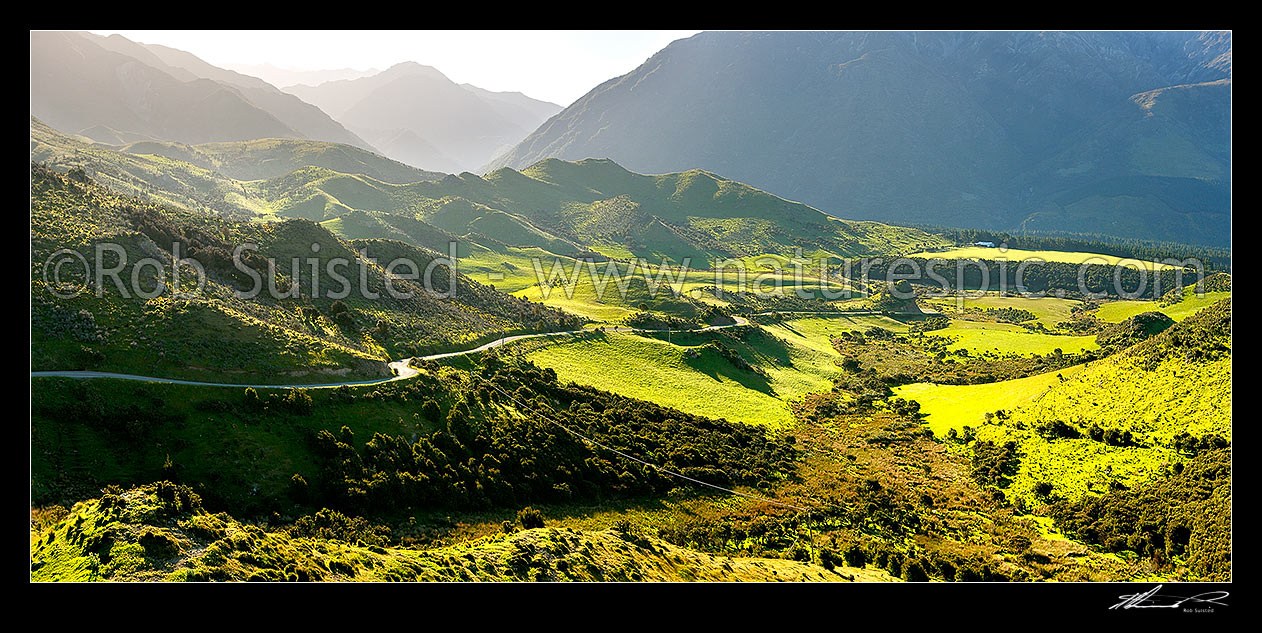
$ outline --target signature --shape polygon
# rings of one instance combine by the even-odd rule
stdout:
[[[1225,591],[1216,591],[1206,592],[1188,597],[1157,594],[1163,585],[1158,585],[1147,592],[1118,596],[1122,601],[1110,607],[1110,609],[1159,608],[1173,609],[1183,607],[1186,603],[1222,606],[1229,606],[1224,602],[1220,602],[1230,594]]]

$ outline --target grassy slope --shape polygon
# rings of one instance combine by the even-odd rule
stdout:
[[[306,166],[318,166],[349,174],[360,174],[386,182],[399,184],[440,179],[444,174],[421,170],[353,146],[328,142],[293,139],[259,139],[249,141],[210,143],[189,146],[176,143],[146,141],[129,144],[115,149],[129,154],[159,156],[193,164],[236,180],[249,181],[277,177]]]
[[[553,368],[562,380],[569,380],[701,415],[778,428],[793,424],[789,402],[806,394],[830,389],[832,378],[841,372],[834,362],[842,357],[831,346],[829,335],[841,329],[854,329],[878,317],[813,317],[788,320],[737,336],[720,336],[716,334],[675,334],[669,344],[664,335],[643,336],[617,333],[598,333],[533,345],[525,352],[528,358],[541,366]],[[763,372],[763,376],[738,367],[704,344],[717,339],[737,352],[749,364]],[[700,356],[690,359],[685,357],[686,350],[695,349]],[[616,364],[607,362],[608,358],[619,358]]]
[[[915,400],[921,404],[921,412],[927,415],[926,421],[937,437],[944,437],[949,429],[961,431],[964,426],[976,427],[984,423],[986,413],[992,413],[1000,409],[1011,409],[1046,396],[1054,386],[1061,382],[1060,376],[1068,378],[1078,373],[1083,366],[1074,366],[1061,370],[1013,380],[973,385],[939,385],[931,383],[915,383],[897,387],[892,390],[899,397]]]
[[[87,142],[83,139],[64,135],[32,118],[30,131],[31,161],[45,164],[59,172],[81,167],[95,181],[120,194],[138,197],[151,202],[230,217],[247,218],[269,214],[271,210],[267,202],[246,190],[242,184],[210,169],[160,156],[126,154],[109,147]]]
[[[86,381],[57,378],[32,378],[32,494],[38,505],[89,497],[107,483],[146,482],[164,477],[163,464],[169,457],[179,475],[191,482],[214,482],[214,493],[239,504],[285,498],[289,479],[295,472],[313,472],[317,465],[308,440],[320,429],[336,432],[345,425],[358,436],[367,438],[379,433],[410,436],[435,430],[428,422],[413,417],[418,405],[387,398],[340,402],[332,389],[309,390],[316,404],[309,415],[297,415],[278,409],[259,415],[260,423],[247,422],[237,410],[244,406],[244,389],[132,382],[106,379]],[[263,399],[284,395],[284,389],[259,389]],[[119,440],[118,425],[128,425],[124,440]],[[376,387],[358,387],[354,393],[372,393]]]
[[[1115,301],[1102,304],[1094,315],[1102,321],[1116,323],[1141,313],[1151,311],[1157,311],[1167,315],[1176,321],[1181,321],[1201,310],[1231,295],[1230,291],[1220,292],[1207,292],[1198,297],[1192,285],[1184,290],[1184,297],[1180,302],[1164,306],[1154,301]]]
[[[687,347],[652,338],[620,333],[585,334],[575,342],[560,342],[528,352],[527,357],[538,365],[554,369],[562,381],[573,381],[632,397],[679,409],[684,412],[773,427],[782,427],[792,424],[791,411],[768,380],[734,366],[711,350],[702,349],[700,357],[695,359],[683,358]],[[617,357],[618,363],[608,362]]]
[[[327,221],[354,210],[392,213],[426,221],[454,234],[484,237],[510,246],[539,247],[567,256],[589,247],[652,259],[693,257],[693,267],[706,268],[702,261],[719,256],[745,257],[767,253],[790,255],[798,247],[808,254],[863,255],[942,245],[942,239],[916,229],[838,220],[817,210],[705,172],[695,171],[655,176],[634,174],[607,160],[588,160],[572,163],[549,159],[520,172],[501,168],[483,178],[468,174],[434,179],[434,174],[412,171],[367,152],[335,145],[265,140],[189,147],[166,144],[134,144],[123,151],[69,137],[31,120],[32,159],[64,170],[78,165],[121,193],[150,195],[156,201],[240,216],[275,215]]]

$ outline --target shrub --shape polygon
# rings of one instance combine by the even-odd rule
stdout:
[[[544,518],[541,512],[529,506],[528,506],[517,512],[517,521],[526,529],[541,528],[545,526]]]

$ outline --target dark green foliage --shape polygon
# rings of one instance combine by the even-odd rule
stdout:
[[[843,551],[842,556],[846,565],[852,567],[863,568],[867,562],[867,557],[863,548],[856,545],[852,545]]]
[[[1041,423],[1036,428],[1036,432],[1041,436],[1048,440],[1063,439],[1076,439],[1082,437],[1082,433],[1078,429],[1071,425],[1060,420],[1055,420]]]
[[[982,485],[1004,486],[1009,482],[1009,478],[1016,474],[1020,464],[1019,446],[1015,441],[1010,441],[1000,444],[988,441],[978,441],[973,444],[972,475]]]
[[[1203,451],[1228,448],[1231,444],[1229,440],[1217,434],[1208,434],[1198,438],[1186,432],[1181,432],[1172,439],[1171,447],[1185,455],[1194,456]]]
[[[425,419],[431,422],[438,422],[441,415],[441,410],[437,402],[432,399],[426,399],[421,408],[421,412]]]
[[[557,384],[555,373],[529,363],[511,364],[491,360],[480,380],[505,391],[514,390],[515,407],[526,416],[503,415],[475,400],[477,409],[459,405],[449,412],[445,429],[413,440],[377,433],[361,448],[351,436],[336,437],[327,431],[318,432],[314,445],[321,464],[318,502],[358,512],[434,507],[465,508],[503,507],[531,502],[555,502],[636,496],[665,491],[682,483],[658,471],[594,447],[543,419],[543,415],[649,462],[716,485],[755,485],[782,477],[797,456],[785,440],[768,438],[760,429],[696,416],[580,386]]]
[[[912,322],[909,327],[909,332],[915,334],[948,328],[951,320],[947,317],[942,315],[932,315],[918,321]]]
[[[1105,325],[1096,337],[1097,343],[1108,352],[1119,350],[1132,346],[1166,330],[1174,324],[1173,318],[1159,312],[1147,312],[1128,318],[1116,324]]]
[[[981,241],[987,241],[1013,249],[1036,251],[1046,250],[1094,253],[1151,262],[1155,259],[1173,258],[1183,260],[1191,258],[1198,259],[1209,269],[1223,270],[1230,268],[1231,256],[1229,248],[1170,242],[1162,242],[1114,237],[1105,235],[1038,233],[1031,234],[1024,230],[1021,235],[971,229],[941,228],[929,228],[931,232],[938,234],[958,244],[970,244]]]
[[[288,389],[280,400],[280,405],[286,410],[297,415],[306,415],[311,412],[313,405],[313,401],[310,395],[306,390],[298,389]]]
[[[289,530],[292,536],[344,541],[348,543],[380,546],[388,543],[390,531],[387,527],[373,525],[361,517],[349,517],[337,511],[324,508],[315,514],[299,518]]]
[[[942,281],[932,278],[936,275],[946,280],[947,289],[1007,288],[1014,292],[1041,293],[1057,296],[1061,290],[1066,297],[1083,297],[1083,287],[1089,293],[1105,297],[1121,297],[1129,299],[1157,299],[1171,289],[1179,288],[1196,278],[1195,271],[1165,267],[1157,273],[1141,272],[1132,267],[1097,264],[1079,264],[1047,261],[1021,269],[1018,265],[1006,260],[959,260],[968,262],[957,270],[957,261],[918,257],[910,259],[919,265],[920,276],[905,281],[940,292],[943,288]],[[871,279],[884,279],[892,262],[873,261],[867,273]],[[894,303],[876,309],[897,309],[897,300],[890,298]],[[898,272],[910,274],[908,266],[904,265]],[[1017,270],[1021,270],[1021,285],[1017,284]],[[956,275],[962,270],[962,284]],[[1081,274],[1082,289],[1079,284]]]
[[[1037,315],[1027,310],[1009,307],[1003,307],[1001,308],[991,308],[984,310],[984,314],[993,318],[999,322],[1018,324],[1036,319]]]
[[[891,410],[897,415],[907,418],[915,419],[919,419],[920,415],[920,403],[914,400],[898,398],[891,398],[888,402]]]
[[[831,572],[838,564],[845,564],[843,558],[832,549],[833,548],[825,547],[820,549],[818,556],[820,565]]]
[[[928,582],[930,579],[924,568],[919,560],[913,560],[903,565],[902,575],[903,579],[909,582]]]

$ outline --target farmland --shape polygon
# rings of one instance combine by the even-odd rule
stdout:
[[[1004,259],[1014,262],[1033,260],[1074,264],[1090,263],[1114,266],[1119,264],[1132,267],[1142,267],[1150,271],[1171,267],[1166,264],[1094,253],[1042,250],[1028,250],[994,247],[965,246],[949,248],[939,251],[925,251],[911,254],[906,256],[915,258],[969,259],[994,260]]]

